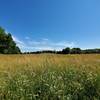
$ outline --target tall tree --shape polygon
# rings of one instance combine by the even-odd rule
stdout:
[[[15,41],[13,41],[12,35],[10,33],[6,33],[4,29],[1,27],[0,28],[0,53],[5,54],[17,54],[22,52],[20,50],[18,46],[17,48]]]
[[[69,54],[70,52],[70,48],[68,47],[62,50],[62,54]]]
[[[81,49],[79,48],[72,48],[71,50],[71,54],[81,54]]]

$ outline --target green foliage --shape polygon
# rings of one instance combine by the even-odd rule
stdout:
[[[79,48],[72,48],[71,50],[71,54],[80,54],[81,53],[81,49]]]
[[[80,70],[80,71],[73,68],[66,69],[66,68],[62,70],[49,68],[47,66],[47,68],[45,71],[41,72],[29,71],[25,71],[19,72],[12,77],[8,77],[8,78],[5,82],[6,84],[2,91],[0,89],[0,96],[1,100],[99,100],[100,98],[100,86],[99,88],[100,81],[98,81],[98,75],[92,72],[88,72],[85,70]],[[6,74],[5,76],[7,77]],[[99,78],[100,80],[100,77]]]
[[[14,42],[12,37],[10,33],[6,34],[5,30],[0,27],[0,53],[5,54],[12,54],[21,53],[20,49],[17,47],[15,42]]]
[[[70,54],[70,48],[68,47],[62,50],[62,54]]]
[[[99,54],[100,53],[100,49],[85,49],[87,50],[82,50],[83,55],[84,54],[88,54],[97,53]]]

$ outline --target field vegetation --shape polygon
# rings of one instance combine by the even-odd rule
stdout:
[[[40,54],[34,55],[36,54],[32,55],[0,55],[0,100],[100,100],[100,55],[98,54],[90,54],[70,55],[44,54]]]

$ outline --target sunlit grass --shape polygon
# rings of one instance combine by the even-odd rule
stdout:
[[[0,55],[0,100],[99,100],[100,98],[100,55],[93,54],[85,55],[84,54],[78,55],[62,55],[44,54],[39,54],[35,55]]]

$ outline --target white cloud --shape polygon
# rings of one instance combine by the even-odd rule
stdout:
[[[13,36],[12,35],[13,40],[17,43],[23,44],[24,43],[17,38],[18,37]]]
[[[26,39],[24,42],[18,39],[17,37],[13,36],[12,36],[17,45],[18,46],[19,46],[22,51],[23,52],[28,51],[32,51],[45,50],[61,50],[66,47],[71,47],[71,48],[76,46],[76,44],[72,42],[63,41],[55,42],[51,41],[48,39],[44,38],[39,41],[34,41],[29,39],[31,38]]]
[[[16,42],[17,46],[21,48],[21,49],[25,47],[25,43],[17,38],[18,37],[12,36],[13,40]]]

